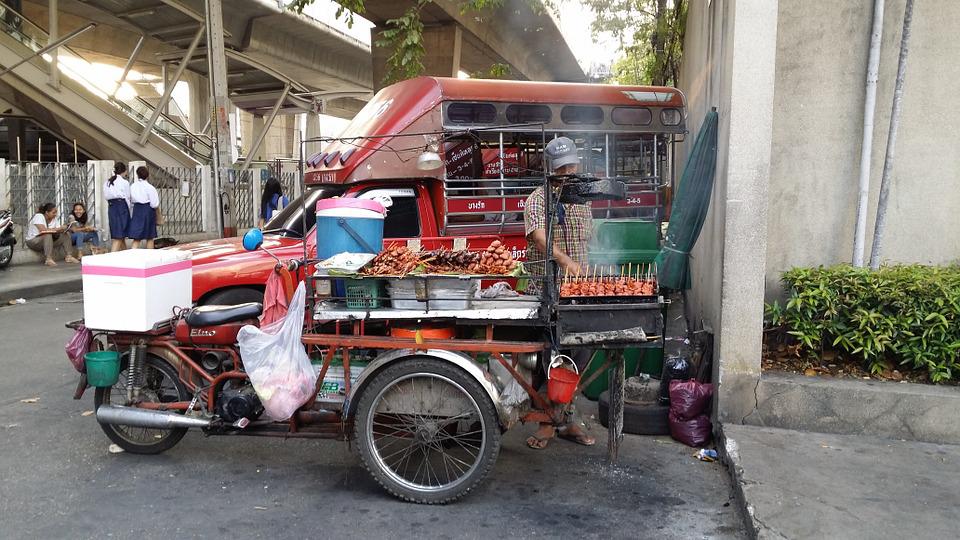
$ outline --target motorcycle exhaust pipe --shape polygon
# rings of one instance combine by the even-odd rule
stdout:
[[[174,412],[149,410],[130,407],[103,405],[97,409],[96,414],[97,421],[101,424],[115,424],[139,427],[161,429],[186,428],[202,428],[210,426],[212,420],[186,416]]]

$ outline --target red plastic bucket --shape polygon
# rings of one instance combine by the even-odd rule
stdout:
[[[571,402],[580,379],[575,363],[568,357],[563,354],[554,358],[549,365],[547,374],[548,380],[547,391],[548,397],[551,402],[565,404]],[[565,362],[569,363],[572,369],[568,369],[560,367]]]

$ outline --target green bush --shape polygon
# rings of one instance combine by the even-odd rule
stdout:
[[[790,294],[784,307],[777,303],[767,307],[767,313],[774,325],[784,325],[787,331],[809,353],[820,353],[825,345],[832,346],[850,356],[862,359],[872,373],[880,373],[888,361],[927,371],[932,382],[938,382],[960,377],[960,267],[898,266],[884,267],[877,271],[842,265],[828,268],[797,268],[784,273],[782,278]]]

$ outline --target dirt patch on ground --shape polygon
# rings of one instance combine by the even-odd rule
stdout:
[[[827,377],[853,379],[859,379],[931,384],[928,373],[922,370],[914,370],[888,361],[882,373],[871,373],[865,369],[862,361],[844,357],[834,350],[824,351],[822,358],[812,357],[802,352],[799,345],[781,343],[773,334],[766,334],[762,350],[762,370],[767,371],[777,371],[793,373],[813,377]],[[958,386],[958,381],[949,381],[938,384],[950,386]]]

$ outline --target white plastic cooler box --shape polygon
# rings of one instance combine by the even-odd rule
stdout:
[[[82,261],[82,276],[85,325],[89,328],[99,330],[130,331],[148,331],[157,324],[173,317],[175,308],[189,308],[192,303],[192,261],[190,252],[174,250],[157,250],[137,249],[84,257]]]

